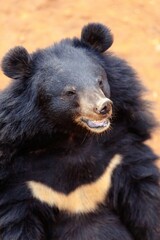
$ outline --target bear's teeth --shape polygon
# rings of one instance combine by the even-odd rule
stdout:
[[[106,119],[102,121],[96,121],[88,120],[87,122],[88,126],[92,128],[105,127],[108,125],[108,121]]]

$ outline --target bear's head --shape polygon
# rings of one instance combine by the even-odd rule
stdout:
[[[141,98],[142,87],[137,80],[137,77],[133,69],[123,60],[106,51],[113,44],[113,38],[109,29],[101,24],[91,23],[83,28],[81,34],[81,38],[65,39],[50,47],[38,50],[30,55],[24,47],[17,47],[10,50],[3,59],[2,64],[2,71],[9,77],[15,80],[9,88],[1,96],[0,116],[1,120],[0,126],[1,140],[8,142],[11,137],[14,141],[18,139],[22,144],[22,139],[29,136],[30,139],[37,134],[43,133],[51,134],[57,132],[65,133],[70,132],[82,133],[90,132],[97,133],[108,132],[110,122],[112,126],[111,135],[112,137],[120,132],[124,133],[128,131],[140,139],[147,139],[150,134],[150,130],[154,127],[154,122],[146,110],[145,103]]]
[[[38,111],[42,114],[47,123],[61,129],[73,129],[74,126],[78,125],[93,132],[100,133],[108,129],[110,125],[110,121],[112,114],[112,102],[110,99],[110,88],[107,77],[107,74],[99,59],[100,55],[111,46],[113,39],[109,29],[100,24],[89,24],[83,28],[81,35],[81,40],[75,39],[72,40],[66,39],[51,47],[41,50],[39,50],[30,55],[24,47],[17,47],[9,51],[4,58],[2,62],[2,68],[5,74],[9,77],[16,80],[17,84],[24,84],[23,91],[32,93],[31,99],[33,96],[38,107]]]

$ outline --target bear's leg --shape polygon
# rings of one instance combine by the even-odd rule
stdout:
[[[133,235],[135,240],[160,240],[160,195],[159,176],[159,172],[157,168],[151,163],[147,163],[147,160],[142,163],[131,163],[122,167],[121,177],[121,179],[115,179],[115,187],[114,192],[116,196],[113,203],[117,202],[115,207],[121,219],[128,228]]]
[[[48,238],[45,227],[45,223],[43,221],[41,214],[41,212],[36,210],[32,208],[30,209],[26,203],[25,201],[23,202],[18,203],[14,203],[7,205],[1,206],[0,209],[0,239],[5,240],[48,240]]]

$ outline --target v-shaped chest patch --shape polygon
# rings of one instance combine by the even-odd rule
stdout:
[[[77,188],[73,191],[66,195],[66,194],[56,191],[53,189],[42,183],[34,181],[28,181],[27,184],[32,193],[34,198],[38,199],[38,200],[47,204],[52,207],[56,207],[60,210],[65,211],[70,214],[87,213],[92,212],[97,208],[99,204],[104,203],[111,186],[111,180],[113,172],[116,168],[121,162],[122,158],[120,155],[115,155],[110,161],[110,162],[105,171],[97,180],[91,183],[82,185]]]

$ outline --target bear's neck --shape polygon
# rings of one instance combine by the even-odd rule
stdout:
[[[24,152],[51,151],[56,153],[57,154],[66,154],[71,153],[75,151],[75,149],[83,148],[88,141],[90,141],[95,138],[92,135],[85,131],[78,131],[74,129],[72,131],[68,131],[62,132],[64,131],[58,131],[57,129],[53,129],[50,133],[50,135],[43,133],[36,134],[32,139],[27,139],[22,143],[24,144],[19,145],[19,152],[23,151]]]

